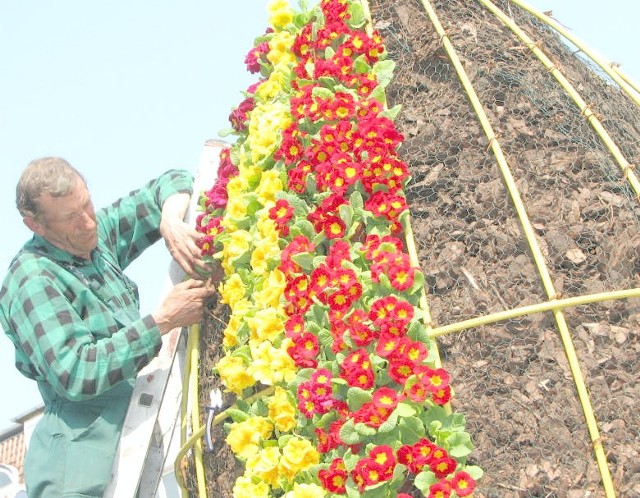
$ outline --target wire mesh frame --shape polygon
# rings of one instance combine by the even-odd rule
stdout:
[[[491,122],[458,55],[449,35],[440,21],[436,11],[428,0],[422,0],[422,4],[455,71],[463,86],[489,142],[489,146],[500,168],[521,226],[524,232],[539,275],[545,289],[546,301],[448,324],[442,327],[434,327],[429,322],[430,335],[434,337],[487,324],[548,310],[552,311],[567,357],[586,420],[606,496],[616,496],[602,442],[571,335],[563,312],[564,308],[602,301],[632,298],[640,296],[640,289],[634,288],[618,291],[583,294],[570,298],[564,298],[555,288],[532,223],[528,216],[516,182],[501,146],[501,138],[494,130]],[[518,36],[524,45],[533,52],[571,98],[584,117],[595,130],[620,167],[635,194],[636,202],[638,198],[638,181],[632,166],[602,125],[598,116],[564,77],[561,70],[548,59],[542,50],[511,19],[488,0],[477,0],[481,5],[487,9]],[[540,19],[544,18],[527,7],[528,11]],[[514,4],[523,7],[523,2],[513,0]],[[427,316],[431,315],[427,308]]]

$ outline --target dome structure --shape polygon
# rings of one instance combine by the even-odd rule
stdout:
[[[638,87],[615,66],[595,56],[551,18],[518,0],[374,0],[361,3],[395,64],[394,76],[386,88],[388,107],[402,106],[394,122],[404,137],[398,153],[409,166],[411,178],[405,190],[412,218],[407,240],[425,277],[424,311],[429,336],[437,341],[441,360],[453,377],[455,411],[463,414],[476,449],[469,459],[484,470],[474,497],[591,496],[634,496],[640,494],[637,437],[640,421],[636,406],[640,387],[637,375],[640,347],[640,184],[635,166],[640,162],[640,96]],[[219,435],[214,451],[204,456],[210,494],[229,493],[241,469]],[[204,336],[201,385],[203,405],[215,380],[209,373],[221,354],[209,344],[222,341],[221,308]]]

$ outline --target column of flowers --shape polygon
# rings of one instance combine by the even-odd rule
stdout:
[[[429,497],[470,496],[482,471],[466,462],[473,447],[462,416],[444,409],[452,395],[448,372],[435,366],[418,301],[425,281],[420,269],[412,266],[402,237],[409,213],[403,189],[409,178],[407,166],[396,153],[403,138],[392,122],[399,109],[385,107],[385,88],[392,76],[394,62],[388,59],[379,33],[366,34],[364,10],[357,0],[322,0],[314,7],[293,11],[286,0],[274,0],[269,4],[270,26],[257,40],[245,59],[249,71],[260,75],[230,117],[237,143],[222,152],[218,181],[202,198],[198,228],[205,236],[201,248],[208,257],[220,259],[227,276],[221,287],[222,300],[230,307],[230,319],[224,333],[225,356],[215,367],[225,387],[239,396],[238,409],[230,411],[227,442],[246,467],[234,487],[235,498],[283,496],[290,498],[337,496],[402,497],[413,486]],[[250,405],[241,399],[265,386],[274,387]]]

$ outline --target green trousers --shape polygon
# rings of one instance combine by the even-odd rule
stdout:
[[[29,498],[56,498],[89,497],[102,498],[105,488],[109,481],[116,449],[131,395],[133,381],[119,384],[108,392],[90,401],[73,402],[60,398],[46,385],[39,385],[45,404],[44,415],[37,425],[30,440],[24,464],[25,481]]]

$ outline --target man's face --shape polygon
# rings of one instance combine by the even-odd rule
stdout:
[[[37,219],[25,216],[25,224],[33,231],[57,247],[73,255],[89,260],[91,252],[97,245],[97,228],[95,212],[90,195],[83,181],[79,177],[69,195],[61,197],[54,197],[47,193],[41,195],[38,201],[40,214]]]

